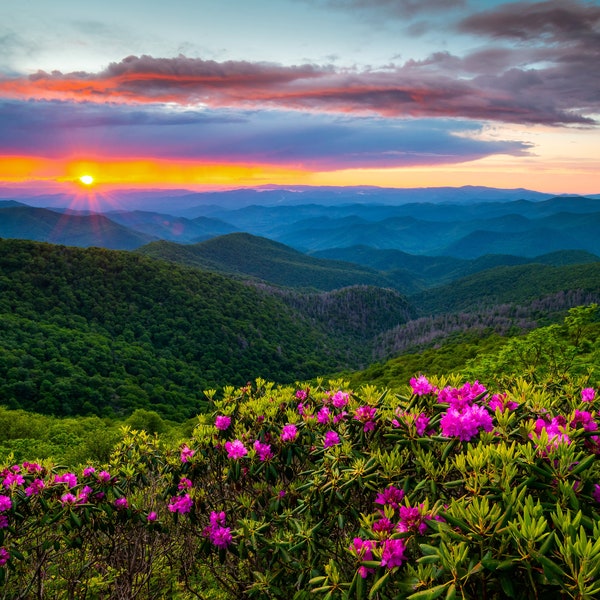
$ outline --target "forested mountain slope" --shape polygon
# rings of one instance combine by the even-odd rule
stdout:
[[[423,316],[465,311],[473,311],[498,305],[509,304],[525,304],[549,295],[578,291],[591,297],[600,295],[600,261],[595,263],[561,266],[554,266],[534,263],[509,267],[501,266],[459,279],[447,285],[438,287],[410,296],[411,301]]]
[[[315,376],[341,368],[363,367],[371,358],[371,340],[364,335],[373,335],[408,318],[407,302],[396,292],[386,291],[387,304],[355,301],[367,292],[326,293],[320,300],[321,312],[306,310],[316,303],[286,298],[267,287],[262,288],[219,275],[151,259],[135,253],[94,248],[84,249],[18,240],[0,240],[0,405],[56,414],[126,414],[137,408],[152,408],[171,418],[184,418],[197,412],[203,398],[202,390],[225,383],[235,385],[260,377],[286,382]]]
[[[126,227],[112,221],[103,215],[97,214],[82,215],[62,213],[42,208],[37,208],[23,205],[13,206],[6,203],[0,207],[0,238],[26,239],[61,244],[84,247],[94,246],[112,249],[133,249],[158,238]]]
[[[372,269],[345,262],[313,258],[283,244],[245,233],[232,233],[192,245],[185,246],[171,242],[154,242],[138,249],[142,254],[191,266],[195,266],[228,274],[254,278],[284,287],[323,290],[332,290],[353,285],[370,285],[389,288],[394,282]]]

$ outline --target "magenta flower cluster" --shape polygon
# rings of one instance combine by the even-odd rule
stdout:
[[[333,431],[334,430],[330,430],[325,433],[323,445],[325,449],[326,448],[339,444],[341,440],[337,432]]]
[[[184,463],[189,462],[194,455],[195,451],[184,444],[181,449],[180,458],[181,462]]]
[[[432,385],[424,375],[420,375],[419,377],[410,379],[410,385],[414,395],[421,396],[435,393],[438,391],[436,387]]]
[[[593,402],[595,398],[596,392],[594,388],[585,388],[581,390],[581,397],[583,402]]]
[[[295,441],[298,436],[298,430],[295,424],[287,424],[283,426],[281,434],[281,441],[286,442],[290,442]]]
[[[558,415],[560,416],[547,419],[540,418],[535,421],[535,427],[534,432],[529,436],[536,442],[544,430],[546,432],[548,440],[548,446],[546,450],[556,447],[561,443],[570,444],[571,440],[567,432],[567,422],[564,416]]]
[[[487,432],[493,431],[493,423],[492,418],[488,411],[482,406],[476,405],[470,405],[461,410],[451,407],[450,406],[439,422],[442,435],[449,437],[455,437],[463,441],[469,441],[478,434],[481,429]]]
[[[173,497],[168,505],[168,510],[173,513],[184,514],[190,512],[193,506],[193,501],[188,493],[180,496]]]
[[[225,442],[225,449],[227,452],[228,458],[235,460],[237,460],[247,455],[248,451],[241,440],[237,439],[236,440]]]
[[[222,415],[218,415],[215,420],[215,426],[218,430],[223,431],[227,430],[229,427],[231,423],[231,418],[228,416]]]
[[[218,548],[222,549],[226,549],[232,541],[232,537],[230,528],[226,526],[226,515],[224,511],[217,512],[213,511],[210,515],[210,522],[209,526],[205,528],[203,533],[205,537],[208,537],[212,544]]]
[[[396,409],[395,414],[397,418],[391,420],[392,427],[399,428],[403,426],[410,431],[413,427],[417,435],[422,437],[425,433],[431,419],[423,412],[415,413],[399,410],[401,409]]]
[[[406,549],[405,543],[403,539],[396,539],[390,538],[379,541],[375,540],[364,540],[357,537],[353,541],[349,549],[354,555],[362,561],[371,561],[374,559],[373,552],[376,548],[381,548],[381,559],[380,564],[388,569],[401,566],[406,559],[405,553]],[[358,573],[363,579],[368,577],[369,573],[374,573],[375,569],[361,565],[358,569]]]
[[[254,443],[254,449],[257,455],[262,462],[266,461],[273,457],[273,453],[270,444],[260,442],[258,439]]]
[[[375,428],[375,417],[377,410],[375,407],[366,405],[357,407],[354,414],[354,418],[362,423],[363,423],[363,432],[373,431]]]
[[[506,411],[510,411],[514,410],[518,408],[519,404],[513,401],[507,400],[507,394],[505,393],[503,394],[494,394],[488,402],[488,407],[494,411],[498,409],[502,412]]]

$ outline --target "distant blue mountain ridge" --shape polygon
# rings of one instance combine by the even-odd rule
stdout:
[[[528,190],[505,190],[470,186],[461,188],[394,189],[363,187],[341,188],[302,187],[291,189],[274,187],[188,194],[179,189],[174,196],[163,195],[156,190],[142,194],[136,191],[111,192],[110,204],[97,203],[92,210],[73,197],[59,195],[0,198],[0,237],[29,239],[78,246],[99,246],[114,249],[132,250],[159,240],[189,245],[239,232],[273,240],[308,255],[358,247],[382,251],[395,250],[409,255],[474,260],[487,255],[502,255],[529,258],[561,251],[580,251],[600,256],[600,197],[554,196]],[[41,207],[47,201],[53,206]]]

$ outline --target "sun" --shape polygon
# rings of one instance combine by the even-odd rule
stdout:
[[[79,181],[86,186],[90,186],[94,184],[95,180],[94,177],[88,174],[84,174],[79,177]]]

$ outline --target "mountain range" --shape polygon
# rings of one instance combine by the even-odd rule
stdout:
[[[203,402],[202,390],[225,384],[242,385],[256,376],[286,382],[364,368],[399,354],[413,353],[459,339],[477,346],[480,340],[515,334],[562,319],[567,308],[600,302],[599,198],[562,197],[464,202],[360,203],[357,190],[345,190],[347,204],[308,203],[227,207],[208,203],[197,205],[189,215],[143,210],[74,210],[72,203],[53,208],[28,205],[12,197],[0,202],[0,238],[0,254],[0,402],[10,407],[59,414],[123,415],[139,408],[149,408],[178,421],[196,413]]]
[[[456,190],[453,202],[447,193],[439,203],[440,191],[428,194],[429,202],[402,202],[407,191],[397,192],[396,203],[392,203],[390,190],[341,189],[336,192],[328,191],[238,190],[231,192],[183,195],[177,198],[193,197],[198,204],[185,210],[187,216],[163,199],[162,212],[142,210],[75,211],[67,203],[61,208],[44,208],[9,199],[0,202],[0,237],[30,239],[77,246],[94,246],[131,250],[157,240],[191,244],[234,232],[243,232],[273,240],[302,252],[325,258],[321,252],[363,246],[379,250],[398,250],[407,254],[464,259],[475,259],[492,253],[530,258],[562,250],[581,250],[600,256],[600,200],[592,197],[545,197],[534,192],[514,191],[508,196],[527,196],[535,199],[496,199],[504,190],[480,190],[473,201],[465,202],[465,189]],[[273,194],[286,199],[290,195],[298,195],[311,203],[275,202]],[[234,208],[228,208],[232,194],[236,199]],[[254,200],[266,204],[248,204]],[[317,204],[319,193],[324,199]]]

